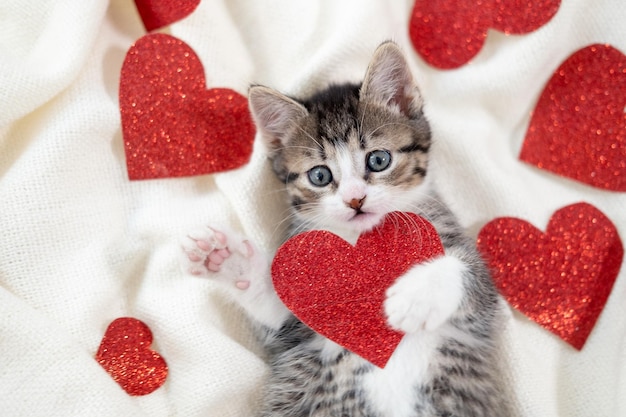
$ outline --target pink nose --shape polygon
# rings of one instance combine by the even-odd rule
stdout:
[[[350,207],[355,210],[360,210],[363,205],[365,198],[366,197],[364,197],[360,199],[354,198],[348,203],[349,207]]]

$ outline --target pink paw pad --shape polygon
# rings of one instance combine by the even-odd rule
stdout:
[[[211,252],[207,258],[206,262],[206,266],[210,271],[217,272],[219,271],[221,266],[225,259],[229,257],[231,254],[228,248],[223,249],[219,249]]]
[[[202,257],[199,255],[195,253],[191,252],[187,252],[187,256],[190,261],[193,262],[198,262],[202,260]]]
[[[246,248],[246,252],[245,256],[248,258],[250,258],[254,255],[254,251],[253,247],[249,241],[247,240],[246,240],[243,242]]]
[[[244,280],[246,281],[237,281],[235,285],[236,285],[237,288],[241,290],[245,290],[249,288],[250,286],[250,281]]]
[[[217,246],[225,246],[227,242],[227,238],[225,234],[219,231],[211,229],[214,233],[214,237],[218,244],[217,245],[213,242],[201,239],[196,239],[196,245],[202,250],[208,252],[213,250]]]

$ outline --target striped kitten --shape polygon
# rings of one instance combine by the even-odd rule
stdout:
[[[501,313],[497,293],[471,238],[466,237],[451,212],[436,194],[428,175],[428,154],[431,142],[429,125],[422,111],[422,100],[403,55],[395,44],[387,41],[376,50],[362,85],[334,85],[307,99],[298,101],[266,87],[255,86],[250,89],[250,107],[258,129],[269,148],[274,171],[285,185],[292,210],[291,234],[313,229],[326,229],[354,243],[360,234],[377,226],[389,211],[410,211],[426,217],[437,229],[445,248],[445,256],[413,267],[390,287],[383,307],[389,326],[406,334],[383,370],[308,329],[286,309],[274,293],[269,274],[269,260],[244,238],[224,229],[207,228],[193,233],[185,245],[192,273],[224,281],[238,302],[259,325],[262,340],[267,352],[271,371],[259,416],[389,417],[448,416],[508,416],[496,365],[496,342]]]

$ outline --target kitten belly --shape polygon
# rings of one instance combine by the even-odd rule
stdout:
[[[369,370],[358,383],[359,387],[354,387],[364,395],[366,403],[379,415],[387,417],[409,417],[415,415],[415,406],[417,399],[417,387],[424,384],[431,359],[441,338],[436,332],[419,332],[418,334],[406,335],[401,342],[384,369],[373,366]],[[344,359],[339,367],[332,369],[337,382],[344,385],[340,391],[349,390],[354,382],[354,371],[368,362],[356,355],[351,355],[351,359]],[[333,362],[344,349],[335,343],[325,338],[319,336],[312,341],[310,346],[320,352],[320,358],[324,363]]]
[[[417,387],[423,385],[427,377],[428,367],[441,338],[436,333],[428,332],[420,332],[415,334],[408,334],[404,337],[384,369],[374,368],[372,372],[366,375],[363,382],[368,401],[372,408],[385,417],[408,417],[415,414],[415,406],[417,398]]]

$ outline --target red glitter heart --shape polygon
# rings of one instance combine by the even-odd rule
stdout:
[[[117,318],[108,327],[96,355],[96,359],[121,387],[129,394],[135,396],[146,395],[151,393],[163,385],[168,373],[168,368],[164,359],[157,353],[150,349],[152,341],[152,334],[149,328],[141,321],[131,318]]]
[[[588,203],[577,203],[563,208],[554,213],[545,233],[523,220],[507,217],[495,219],[483,227],[478,236],[478,248],[489,262],[495,282],[502,294],[512,306],[577,349],[582,349],[606,303],[620,268],[623,256],[623,246],[615,226],[601,211]]]
[[[416,0],[411,15],[409,26],[409,36],[416,50],[429,64],[442,69],[456,68],[466,63],[482,49],[489,27],[508,34],[521,34],[533,31],[547,23],[556,13],[560,5],[560,0],[544,0],[531,2],[523,0]]]
[[[135,0],[136,6],[147,31],[151,31],[168,25],[182,19],[192,13],[196,8],[201,0]]]
[[[181,40],[165,34],[150,34],[141,38],[128,51],[121,72],[119,96],[122,125],[128,174],[131,180],[199,175],[234,169],[248,163],[252,150],[255,130],[245,97],[229,89],[216,88],[207,90],[202,64],[191,48]]]
[[[386,290],[393,282],[413,265],[444,254],[443,246],[433,226],[424,219],[412,213],[391,213],[382,225],[370,232],[360,236],[355,247],[328,231],[311,231],[296,236],[290,239],[279,248],[272,265],[272,274],[275,290],[288,308],[304,323],[319,333],[380,367],[384,367],[402,338],[402,334],[388,327],[382,307]]]
[[[608,45],[592,45],[580,50],[568,58],[557,70],[542,93],[533,114],[519,158],[542,169],[600,188],[615,191],[626,191],[626,115],[624,111],[626,104],[626,55]]]

